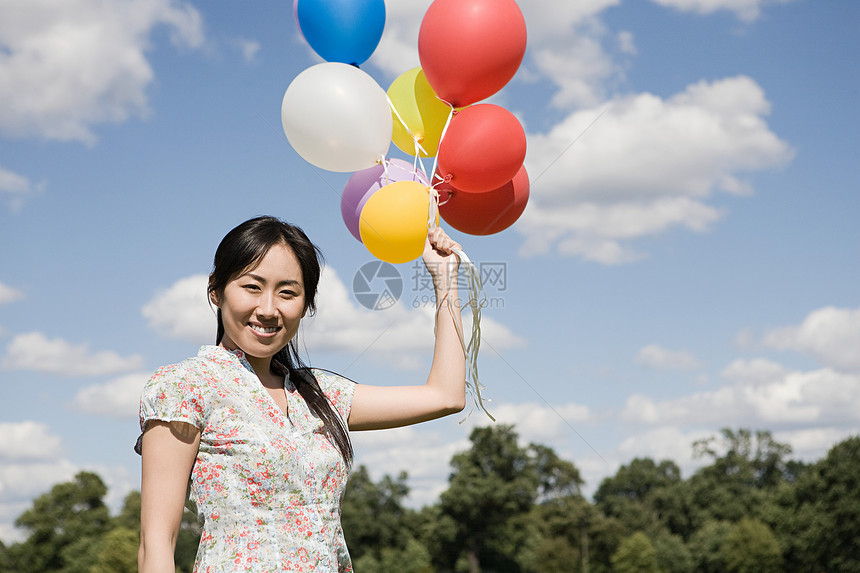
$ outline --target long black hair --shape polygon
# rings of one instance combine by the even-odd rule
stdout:
[[[305,310],[313,314],[316,309],[316,295],[321,272],[322,253],[300,228],[269,215],[248,220],[231,230],[222,240],[215,253],[213,270],[209,277],[208,292],[209,296],[221,297],[227,284],[235,277],[258,264],[274,245],[286,245],[293,251],[301,267],[305,298]],[[324,394],[309,368],[303,362],[299,354],[297,336],[274,355],[271,362],[271,372],[278,375],[288,375],[313,414],[322,420],[327,436],[340,451],[347,464],[351,464],[353,457],[353,449],[345,423]],[[217,311],[217,325],[216,344],[220,344],[225,332],[220,307]]]

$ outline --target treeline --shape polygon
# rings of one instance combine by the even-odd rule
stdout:
[[[543,445],[520,446],[512,425],[473,429],[470,449],[452,457],[449,485],[435,504],[416,511],[403,506],[408,493],[406,473],[374,482],[363,465],[354,471],[343,502],[344,530],[357,573],[505,572],[662,573],[860,573],[860,436],[836,444],[823,459],[809,465],[790,459],[791,448],[774,440],[769,432],[725,429],[719,435],[693,443],[694,453],[707,463],[687,479],[682,479],[678,466],[670,460],[634,459],[600,484],[590,502],[581,493],[583,482],[576,466]],[[30,534],[24,541],[6,547],[0,544],[0,572],[122,573],[136,571],[140,504],[139,492],[129,493],[119,514],[111,517],[103,501],[106,489],[99,476],[82,471],[72,482],[56,485],[15,521]],[[186,511],[176,551],[177,571],[190,573],[200,532],[192,513]]]

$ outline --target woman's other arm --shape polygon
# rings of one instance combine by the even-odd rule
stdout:
[[[422,386],[398,386],[394,387],[361,385],[356,386],[348,422],[350,430],[380,429],[403,426],[437,418],[461,411],[465,406],[465,355],[457,330],[462,330],[457,283],[458,260],[452,249],[461,247],[437,227],[429,233],[423,256],[424,262],[433,279],[436,301],[436,333],[432,364],[426,384]]]
[[[201,431],[192,425],[182,422],[166,422],[154,420],[149,422],[143,435],[142,450],[141,513],[141,538],[138,559],[139,573],[175,573],[174,552],[186,497],[189,476],[197,454]]]

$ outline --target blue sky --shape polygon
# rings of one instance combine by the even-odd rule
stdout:
[[[688,476],[697,466],[690,443],[728,426],[770,430],[802,459],[817,460],[834,443],[860,430],[860,115],[857,111],[860,3],[741,0],[584,0],[566,3],[521,0],[530,40],[519,74],[491,100],[515,113],[527,131],[531,200],[521,220],[498,236],[474,237],[452,232],[476,263],[504,265],[505,281],[486,284],[491,306],[483,312],[484,344],[478,361],[492,411],[501,422],[516,423],[522,439],[550,445],[581,468],[588,492],[636,456],[674,459]],[[271,213],[298,224],[322,247],[327,259],[318,316],[302,328],[310,362],[369,384],[422,383],[429,365],[433,321],[412,281],[412,264],[399,265],[405,288],[399,304],[384,311],[367,311],[351,294],[352,277],[371,257],[340,220],[339,196],[349,174],[322,171],[306,163],[286,142],[280,123],[281,98],[293,77],[320,60],[300,38],[289,2],[16,0],[0,7],[0,375],[0,540],[20,538],[12,523],[37,495],[83,468],[98,471],[108,481],[113,505],[139,483],[139,460],[133,452],[139,387],[158,366],[185,358],[215,335],[203,288],[216,244],[227,230],[248,217]],[[488,420],[477,412],[411,428],[354,435],[360,462],[375,476],[409,470],[415,507],[432,502],[446,484],[450,455],[468,446],[469,429]],[[428,1],[387,2],[386,29],[379,47],[363,68],[385,89],[400,73],[418,65],[417,32]]]

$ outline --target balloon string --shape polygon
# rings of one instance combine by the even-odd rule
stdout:
[[[477,360],[481,337],[480,321],[481,317],[481,308],[486,305],[486,297],[478,270],[463,250],[454,248],[454,252],[460,259],[467,282],[469,291],[469,305],[472,315],[471,333],[468,345],[465,341],[464,334],[461,326],[454,317],[453,311],[448,304],[448,309],[454,323],[466,360],[466,388],[476,404],[492,421],[496,421],[484,404],[484,398],[481,391],[485,389],[479,378]],[[472,408],[460,422],[464,422],[471,416]]]
[[[447,118],[441,134],[438,146],[440,150],[449,126],[452,119],[455,113],[455,110],[452,106]],[[442,177],[437,176],[436,170],[437,166],[438,156],[438,151],[433,163],[431,179],[431,185],[435,185],[435,179],[437,178],[442,179]]]
[[[397,110],[389,96],[386,93],[386,98],[390,108],[413,141],[416,151],[415,155],[418,156],[420,151],[427,155],[428,155],[425,149],[420,144],[418,136],[410,129]]]

